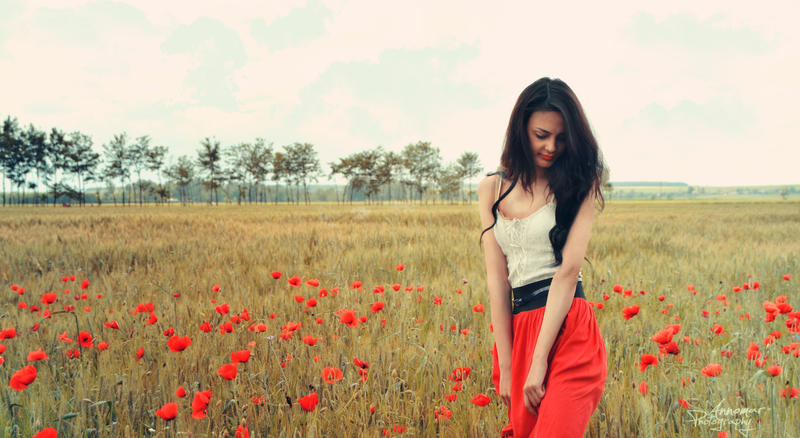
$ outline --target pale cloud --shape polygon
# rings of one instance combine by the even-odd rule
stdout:
[[[449,1],[388,3],[363,0],[238,1],[223,7],[214,2],[110,2],[33,0],[0,3],[0,93],[7,113],[44,130],[52,126],[90,133],[98,146],[118,132],[152,135],[155,143],[169,146],[173,155],[194,154],[202,137],[215,136],[227,145],[262,137],[278,146],[296,141],[315,143],[323,164],[352,152],[381,145],[393,151],[418,140],[430,140],[450,162],[464,151],[478,152],[487,171],[497,166],[508,116],[520,90],[542,75],[566,80],[581,99],[615,180],[679,180],[694,184],[741,184],[796,183],[796,172],[789,164],[800,159],[794,147],[795,103],[800,97],[796,79],[800,73],[800,36],[795,22],[800,6],[787,0],[764,9],[718,1],[675,1],[650,5],[639,1],[562,3]]]

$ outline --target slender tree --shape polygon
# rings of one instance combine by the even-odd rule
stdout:
[[[480,165],[478,153],[464,151],[458,159],[456,163],[459,169],[460,178],[465,182],[461,184],[469,184],[469,181],[474,178],[482,172],[484,168]],[[462,200],[471,199],[472,191],[464,189],[462,194]],[[463,196],[464,191],[467,196]]]
[[[441,170],[437,173],[436,182],[440,197],[444,200],[455,201],[462,185],[462,174],[460,166],[454,163],[451,163],[440,169]]]
[[[376,170],[377,175],[381,182],[387,186],[388,201],[392,202],[392,183],[400,177],[403,167],[403,162],[402,158],[399,154],[392,151],[387,151],[382,154]]]
[[[120,179],[122,186],[122,204],[125,205],[125,181],[130,178],[130,171],[128,165],[128,159],[127,134],[124,132],[120,134],[116,134],[108,144],[104,144],[103,147],[105,162],[105,167],[102,171],[103,178],[108,181],[112,181],[116,179]],[[113,198],[116,206],[116,197]]]
[[[417,190],[420,202],[422,199],[423,193],[436,181],[437,175],[441,167],[441,159],[438,148],[432,146],[430,142],[425,142],[422,141],[405,146],[401,153],[403,159],[404,165],[408,172],[409,178],[406,182]]]
[[[96,180],[99,176],[98,167],[101,155],[93,150],[93,142],[90,136],[76,131],[70,134],[69,146],[69,151],[66,158],[68,163],[68,171],[77,178],[77,189],[79,196],[79,204],[82,206],[85,202],[85,183]]]
[[[143,189],[141,173],[142,171],[147,169],[148,165],[148,157],[150,153],[151,146],[150,145],[151,139],[148,135],[144,135],[137,138],[137,141],[129,146],[127,157],[128,163],[137,176],[137,185],[139,189],[139,201],[140,207],[143,203]]]
[[[32,148],[25,133],[20,131],[16,147],[7,152],[5,163],[7,177],[16,188],[17,196],[17,202],[21,205],[24,201],[24,189],[28,174],[32,169],[33,158],[32,157]]]
[[[278,203],[279,189],[279,184],[289,172],[288,163],[286,156],[283,152],[275,152],[271,159],[272,169],[272,175],[271,179],[274,183],[274,203]]]
[[[212,193],[217,205],[219,201],[218,189],[222,182],[222,174],[221,163],[222,155],[220,143],[218,140],[207,137],[201,141],[201,148],[198,152],[198,164],[205,173],[205,177],[203,181],[204,185],[209,192],[209,203],[212,203]]]
[[[184,155],[178,158],[177,163],[169,167],[164,170],[165,175],[178,187],[180,201],[184,205],[186,204],[188,196],[187,189],[192,183],[195,177],[195,166],[193,161],[189,157]]]
[[[52,171],[52,166],[51,161],[53,157],[50,150],[50,145],[48,141],[46,133],[37,129],[31,124],[28,129],[24,133],[24,138],[29,150],[30,165],[36,176],[36,182],[29,182],[29,187],[35,189],[35,199],[37,205],[41,198],[40,187],[48,185]]]
[[[169,192],[162,182],[161,177],[161,170],[164,165],[168,149],[164,146],[159,145],[151,147],[147,150],[146,157],[146,169],[155,173],[158,178],[158,184],[153,193],[158,196],[163,205],[169,197]]]
[[[6,182],[13,171],[14,165],[14,151],[20,148],[22,142],[20,129],[16,118],[12,119],[9,115],[3,123],[2,130],[0,133],[0,169],[3,175],[3,181],[2,202],[4,207],[7,203],[6,192]]]
[[[320,164],[315,150],[313,145],[309,143],[295,143],[284,147],[292,176],[297,189],[302,184],[305,203],[310,203],[307,187],[308,182],[317,182],[317,178],[321,170]],[[299,193],[297,201],[299,203]]]
[[[59,173],[63,174],[66,170],[66,163],[64,158],[67,154],[69,149],[69,143],[67,135],[62,131],[54,127],[50,132],[47,139],[50,158],[51,168],[50,168],[52,180],[49,185],[52,191],[53,199],[53,206],[55,207],[60,193],[59,188],[61,184],[59,180]]]

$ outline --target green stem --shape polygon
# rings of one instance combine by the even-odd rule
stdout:
[[[774,383],[771,378],[770,383],[770,397],[771,401],[772,421],[772,437],[774,438],[776,436],[775,433],[775,417],[774,396]]]

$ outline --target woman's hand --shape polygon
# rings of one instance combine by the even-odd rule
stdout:
[[[546,360],[533,359],[526,381],[523,388],[523,398],[526,409],[534,415],[538,417],[538,408],[545,393],[544,381],[547,370],[547,364]]]
[[[506,406],[510,408],[510,389],[511,385],[510,380],[510,370],[507,372],[501,372],[500,375],[498,394],[500,398]]]

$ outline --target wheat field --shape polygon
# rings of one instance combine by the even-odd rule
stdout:
[[[195,436],[308,437],[331,436],[497,436],[505,423],[505,409],[492,387],[490,313],[476,204],[311,205],[90,207],[86,208],[8,208],[0,210],[0,391],[0,430],[3,436],[27,437],[52,426],[60,436]],[[800,278],[800,202],[611,202],[597,215],[582,274],[587,298],[592,302],[608,351],[609,373],[603,397],[585,436],[708,437],[727,430],[728,436],[800,436],[800,401],[791,389],[800,387],[800,336],[792,325]],[[681,324],[674,339],[681,352],[659,354],[659,344],[650,338],[670,324]],[[35,367],[36,377],[20,390],[18,371]],[[170,347],[175,336],[192,340],[181,352]],[[643,353],[656,356],[659,364],[640,369]],[[230,353],[249,350],[249,360],[236,362]],[[722,372],[710,378],[702,370],[719,363]],[[639,305],[638,314],[625,320],[623,308]],[[771,323],[765,302],[781,308]],[[30,353],[41,349],[48,359],[28,361]],[[758,345],[758,358],[753,360],[751,343]]]

